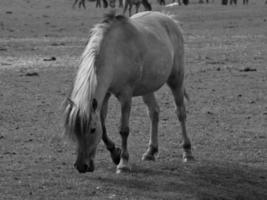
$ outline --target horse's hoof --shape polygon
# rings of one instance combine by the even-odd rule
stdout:
[[[143,154],[142,159],[144,161],[155,161],[156,160],[154,155],[150,154],[145,154],[147,153]]]
[[[144,161],[154,161],[156,160],[155,156],[158,152],[158,147],[153,147],[155,146],[150,145],[146,152],[143,154],[142,159]]]
[[[194,157],[191,155],[183,155],[183,162],[186,162],[184,163],[189,162],[195,161]]]
[[[116,173],[117,174],[128,173],[132,170],[128,167],[123,167],[121,168],[117,168]]]
[[[115,149],[112,153],[111,151],[111,156],[112,160],[115,165],[118,165],[120,161],[121,149],[119,148],[115,148]]]

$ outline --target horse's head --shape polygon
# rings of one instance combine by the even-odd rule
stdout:
[[[66,109],[66,117],[65,126],[66,134],[74,138],[77,143],[77,157],[76,161],[74,165],[77,170],[81,173],[90,172],[94,171],[94,160],[97,146],[101,140],[102,136],[102,128],[98,109],[97,108],[97,100],[93,98],[91,105],[90,114],[82,113],[80,109],[70,99]]]

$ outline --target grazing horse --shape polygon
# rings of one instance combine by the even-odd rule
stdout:
[[[180,122],[182,130],[183,146],[183,160],[186,161],[193,159],[191,151],[191,143],[186,131],[186,112],[184,102],[184,97],[188,97],[185,91],[184,80],[184,40],[179,26],[175,20],[168,15],[157,12],[146,11],[137,14],[129,18],[122,15],[117,16],[113,13],[108,14],[101,23],[96,24],[91,30],[89,41],[82,55],[80,63],[71,94],[65,103],[65,134],[77,142],[77,159],[74,165],[80,173],[91,172],[95,170],[94,161],[97,147],[102,139],[110,153],[113,161],[117,166],[117,173],[125,172],[130,170],[127,142],[129,133],[129,120],[132,101],[132,97],[141,96],[148,109],[149,116],[151,121],[149,146],[142,158],[144,160],[155,160],[155,155],[158,151],[158,132],[159,108],[154,93],[157,90],[163,85],[167,83],[173,94],[177,110],[177,116]],[[120,133],[121,139],[121,149],[116,147],[114,143],[108,136],[105,124],[105,121],[108,109],[108,101],[112,93],[117,98],[121,105]]]
[[[144,6],[145,10],[150,11],[152,10],[151,4],[147,1],[149,0],[124,0],[124,7],[123,14],[125,14],[128,8],[129,12],[129,16],[131,16],[131,10],[133,5],[137,6],[136,7],[136,13],[137,13],[141,4]]]

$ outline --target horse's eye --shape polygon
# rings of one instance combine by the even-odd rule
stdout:
[[[90,131],[91,134],[95,133],[96,129],[97,128],[92,128]]]

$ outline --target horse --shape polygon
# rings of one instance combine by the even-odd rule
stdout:
[[[151,4],[147,1],[149,0],[124,0],[124,7],[123,14],[125,14],[128,8],[129,12],[129,16],[131,16],[131,10],[133,5],[137,6],[136,7],[136,13],[137,13],[141,4],[143,5],[146,11],[151,11],[152,9]]]
[[[79,8],[84,7],[82,8],[86,9],[85,2],[85,0],[75,0],[72,6],[72,8],[76,8],[75,7],[78,2],[78,6]],[[101,0],[87,0],[91,2],[97,1],[96,2],[96,8],[99,7],[101,7]],[[108,3],[107,0],[103,0],[104,8],[107,8],[108,7]]]
[[[159,108],[154,93],[166,83],[171,90],[173,95],[177,113],[176,113],[181,125],[183,142],[183,161],[186,162],[192,160],[191,143],[186,130],[186,114],[184,98],[188,96],[185,90],[184,77],[184,42],[180,27],[177,21],[165,14],[159,12],[145,11],[134,15],[130,18],[123,15],[117,15],[113,12],[106,15],[102,22],[98,23],[91,29],[88,43],[81,57],[80,62],[70,95],[66,98],[64,110],[64,119],[65,135],[77,142],[77,158],[74,166],[80,173],[91,172],[95,169],[94,161],[97,147],[102,139],[108,151],[110,152],[112,160],[117,166],[116,172],[119,173],[131,170],[129,162],[129,154],[127,145],[128,137],[130,132],[129,125],[129,120],[132,101],[132,97],[142,96],[143,101],[147,107],[150,120],[150,137],[147,150],[142,156],[142,160],[155,161],[155,156],[158,152],[158,134]],[[121,148],[116,147],[114,143],[108,136],[105,124],[106,117],[108,109],[108,102],[112,94],[120,101],[120,109],[121,115],[119,133],[121,137]]]

